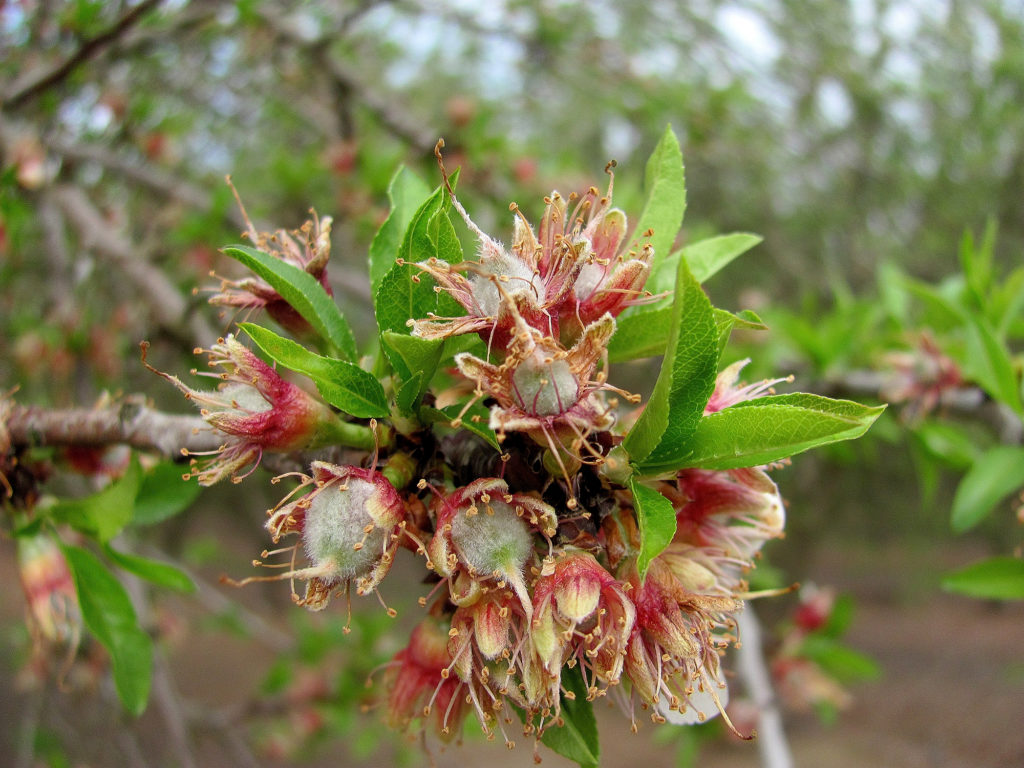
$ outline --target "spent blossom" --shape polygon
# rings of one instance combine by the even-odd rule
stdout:
[[[588,552],[567,546],[546,564],[534,587],[534,612],[531,630],[533,644],[543,663],[546,672],[557,680],[566,661],[572,659],[590,673],[590,679],[584,678],[590,697],[596,696],[599,691],[598,681],[605,686],[618,684],[621,675],[627,644],[635,623],[635,609],[623,586]]]
[[[319,218],[313,210],[311,220],[306,221],[299,229],[291,232],[282,229],[271,233],[257,231],[245,210],[237,191],[228,180],[247,227],[244,234],[256,248],[306,272],[317,280],[329,295],[333,295],[326,269],[330,254],[331,217]],[[245,310],[265,309],[272,319],[291,332],[306,336],[311,330],[307,321],[269,284],[259,277],[249,276],[238,280],[222,279],[219,289],[209,300],[210,304]]]
[[[312,465],[313,477],[303,477],[303,483],[272,511],[266,526],[275,544],[286,535],[298,534],[309,565],[301,568],[293,567],[298,545],[264,553],[263,557],[283,553],[292,553],[292,566],[277,576],[247,578],[238,585],[255,581],[300,580],[307,582],[305,594],[301,599],[293,590],[293,602],[312,611],[323,610],[336,590],[343,589],[347,595],[351,584],[355,582],[357,595],[373,592],[390,569],[405,526],[406,507],[398,492],[384,476],[373,469],[335,465],[315,460]],[[313,489],[291,501],[287,499],[311,485]]]
[[[625,213],[611,206],[614,162],[608,165],[609,183],[605,196],[592,186],[583,196],[571,195],[567,202],[556,190],[546,200],[545,212],[536,233],[516,204],[509,206],[515,215],[512,247],[508,249],[477,226],[455,196],[441,160],[441,142],[435,150],[453,206],[479,240],[478,258],[451,265],[435,258],[417,264],[462,306],[468,314],[459,318],[432,317],[410,321],[416,334],[426,338],[439,338],[476,331],[492,349],[502,350],[517,333],[517,317],[544,334],[572,345],[590,324],[607,315],[613,317],[645,296],[643,289],[654,253],[650,245],[623,253],[627,223]]]
[[[231,334],[213,345],[209,351],[209,366],[221,371],[191,373],[214,378],[220,383],[214,391],[192,389],[175,377],[146,366],[173,384],[201,409],[201,414],[210,426],[228,436],[228,440],[214,453],[202,460],[192,459],[193,473],[201,485],[208,486],[228,477],[237,483],[257,466],[265,451],[286,452],[322,445],[331,440],[338,419],[329,407],[280,375]],[[238,474],[242,469],[250,468],[248,473]]]
[[[442,500],[437,515],[436,530],[427,548],[430,567],[448,581],[451,601],[458,606],[472,605],[487,589],[511,587],[529,617],[532,612],[532,605],[527,589],[525,568],[535,558],[533,533],[539,533],[549,540],[555,533],[557,525],[555,512],[549,505],[531,496],[509,493],[507,482],[496,478],[484,478],[454,491]]]

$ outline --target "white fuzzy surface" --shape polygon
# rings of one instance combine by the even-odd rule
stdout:
[[[461,512],[453,519],[451,536],[461,560],[483,575],[489,575],[498,570],[502,575],[521,571],[527,560],[532,549],[532,535],[526,523],[517,515],[512,507],[502,500],[492,498],[489,505],[494,514],[489,514],[484,503],[477,501],[478,513],[471,516]]]
[[[315,496],[306,514],[303,532],[303,540],[307,556],[315,564],[332,563],[340,581],[367,574],[380,558],[387,534],[383,528],[377,527],[367,536],[363,528],[373,520],[365,508],[376,488],[369,481],[349,478],[346,491],[335,485],[329,486]],[[365,538],[364,546],[358,550],[353,547]]]

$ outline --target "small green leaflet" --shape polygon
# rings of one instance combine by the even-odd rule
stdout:
[[[548,747],[557,753],[577,763],[582,768],[597,768],[600,761],[599,735],[592,702],[587,699],[588,693],[578,665],[572,669],[565,668],[561,676],[561,683],[564,690],[573,694],[574,698],[570,699],[563,694],[561,698],[561,716],[565,724],[561,727],[554,726],[546,729],[541,740]]]
[[[628,482],[634,498],[634,508],[641,537],[641,546],[637,561],[637,566],[640,577],[644,578],[650,562],[662,552],[671,543],[676,531],[677,522],[676,513],[670,501],[655,490],[643,485],[634,477]]]
[[[651,397],[639,419],[622,444],[632,463],[643,465],[649,463],[661,464],[674,462],[687,452],[687,441],[695,430],[714,387],[718,360],[718,332],[712,307],[701,287],[691,276],[685,261],[679,261],[675,293],[670,322],[670,334],[663,363]]]
[[[132,519],[135,501],[142,483],[142,471],[137,458],[133,456],[128,468],[123,476],[102,490],[85,498],[61,501],[52,508],[51,513],[54,519],[70,524],[75,529],[94,536],[101,542],[106,542],[115,537]],[[181,472],[178,476],[179,484]]]
[[[736,314],[717,308],[713,308],[718,336],[718,359],[720,360],[731,337],[732,331],[736,328],[761,331],[768,329],[758,315],[750,310],[744,310]]]
[[[1017,378],[1012,359],[1005,343],[998,338],[988,322],[983,317],[970,315],[965,326],[966,336],[966,344],[963,362],[967,376],[977,382],[995,399],[1007,405],[1019,415],[1024,416],[1024,409],[1018,389]]]
[[[658,464],[651,463],[641,466],[642,471],[649,474],[657,474],[685,467],[712,469],[728,469],[763,465],[786,458],[817,446],[858,437],[864,433],[884,410],[885,406],[869,407],[850,401],[836,400],[804,393],[795,393],[760,398],[740,403],[701,419],[690,441],[688,453],[680,459]]]
[[[310,325],[322,338],[326,340],[347,360],[354,360],[358,357],[354,335],[347,321],[333,300],[314,277],[300,268],[249,246],[235,245],[224,248],[224,253],[240,262],[273,287]]]
[[[239,325],[267,355],[282,366],[308,376],[315,384],[326,401],[346,413],[359,418],[383,418],[389,414],[388,404],[382,385],[374,376],[353,363],[317,355],[294,341],[284,338],[265,328],[249,323]]]
[[[647,240],[654,249],[652,270],[669,254],[684,217],[686,202],[685,175],[682,156],[678,141],[671,127],[667,126],[665,132],[648,160],[645,171],[645,187],[647,191],[647,199],[633,233],[633,238],[640,246]],[[648,238],[643,234],[650,229],[654,233]]]
[[[404,264],[394,264],[381,279],[374,295],[374,306],[379,329],[409,335],[408,320],[425,318],[431,313],[459,314],[463,312],[459,305],[447,297],[439,297],[435,289],[435,282],[415,265],[432,257],[454,264],[462,261],[461,245],[447,214],[450,204],[447,191],[442,185],[423,203],[411,218],[398,253]],[[454,186],[456,178],[454,173],[449,179]]]
[[[953,530],[958,533],[965,532],[987,517],[1002,499],[1024,486],[1024,448],[1017,446],[998,446],[987,451],[976,459],[973,465],[959,483],[952,503],[951,523]]]
[[[399,390],[398,404],[404,413],[413,413],[427,389],[440,362],[445,341],[441,339],[425,339],[386,330],[381,336],[382,346],[393,368],[404,383]]]
[[[670,306],[634,314],[620,316],[617,320],[616,331],[608,346],[610,362],[614,363],[656,356],[664,354],[670,334],[672,311]],[[749,310],[734,314],[725,310],[714,308],[715,321],[718,331],[720,357],[733,329],[766,330],[766,326],[756,314]]]
[[[369,268],[371,295],[376,293],[381,281],[394,265],[405,233],[413,215],[431,194],[430,188],[411,170],[402,165],[394,175],[388,187],[388,195],[390,203],[390,214],[376,234],[369,249]]]
[[[189,576],[179,569],[171,565],[139,556],[117,551],[108,545],[104,545],[103,550],[107,557],[119,567],[154,584],[185,593],[195,592],[195,586]]]
[[[656,356],[664,354],[671,333],[673,312],[671,306],[635,314],[625,314],[616,319],[616,330],[608,345],[609,361],[614,363]]]
[[[145,710],[150,687],[153,656],[152,642],[149,636],[139,625],[128,594],[117,580],[94,555],[86,550],[68,545],[61,546],[74,578],[80,608],[85,625],[110,654],[116,690],[124,707],[136,717]]]
[[[988,599],[1024,600],[1024,560],[1011,557],[996,557],[978,562],[943,577],[942,585],[945,590],[977,598]]]
[[[839,643],[833,638],[822,634],[814,633],[805,638],[800,648],[800,653],[815,662],[829,675],[845,685],[860,681],[877,679],[881,673],[878,663],[871,658]]]

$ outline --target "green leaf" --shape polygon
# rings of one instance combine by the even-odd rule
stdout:
[[[128,468],[123,476],[100,491],[86,498],[60,501],[52,508],[51,513],[55,519],[69,524],[76,529],[95,537],[101,542],[107,542],[119,533],[132,519],[135,502],[142,482],[142,471],[137,459],[134,455]]]
[[[972,315],[968,319],[966,327],[965,372],[967,376],[975,381],[994,398],[1007,405],[1020,415],[1024,415],[1016,374],[1009,352],[1005,344],[998,338],[988,322],[984,318]]]
[[[439,298],[434,289],[436,282],[423,272],[415,263],[435,257],[451,263],[462,261],[461,245],[447,214],[451,201],[445,188],[441,185],[416,211],[411,218],[397,255],[406,263],[393,265],[380,281],[374,296],[374,307],[380,332],[391,331],[402,334],[410,334],[407,320],[424,318],[439,309]],[[443,304],[446,313],[452,314],[462,311],[454,301]],[[449,178],[454,188],[456,173]]]
[[[760,397],[703,417],[691,439],[687,455],[665,462],[643,464],[640,469],[647,474],[657,474],[685,467],[712,469],[728,469],[761,465],[777,461],[821,445],[856,438],[863,434],[884,410],[885,406],[869,407],[850,401],[831,399],[804,393]]]
[[[127,593],[118,581],[92,553],[77,547],[63,544],[62,549],[74,578],[79,603],[85,625],[110,654],[116,690],[125,708],[134,715],[139,716],[146,708],[151,678],[153,651],[150,636],[138,626],[135,612]]]
[[[388,195],[390,203],[390,214],[376,234],[369,249],[369,270],[371,294],[375,294],[382,279],[394,265],[405,233],[414,213],[431,194],[430,188],[414,172],[403,166],[398,169],[388,186]]]
[[[400,385],[395,396],[395,402],[400,412],[406,414],[415,414],[417,410],[419,392],[422,388],[421,384],[424,378],[421,374],[417,373]]]
[[[616,321],[616,331],[608,346],[609,359],[612,363],[629,361],[664,354],[670,336],[672,311],[671,306],[658,309],[620,316]],[[714,307],[714,313],[719,341],[719,358],[733,328],[741,328],[753,330],[766,330],[768,326],[753,312],[747,309],[735,314]]]
[[[855,603],[851,595],[843,594],[836,598],[826,624],[820,630],[821,634],[836,639],[844,635],[853,622]]]
[[[637,566],[641,579],[645,576],[649,564],[656,557],[670,544],[676,532],[677,520],[675,511],[670,501],[655,490],[641,484],[634,478],[630,478],[629,486],[634,498],[634,507],[641,538],[641,546],[637,561]]]
[[[354,335],[345,317],[317,279],[300,268],[249,246],[236,245],[225,247],[224,253],[237,260],[264,280],[307,321],[322,338],[330,342],[337,351],[347,360],[354,360],[358,357]]]
[[[680,261],[670,322],[670,334],[663,363],[651,397],[640,417],[621,445],[633,463],[670,463],[687,452],[687,442],[695,430],[714,387],[718,357],[718,333],[711,304],[700,286],[693,278],[684,261]]]
[[[667,126],[665,132],[648,160],[645,171],[645,186],[647,198],[635,228],[633,236],[638,243],[649,242],[654,249],[652,271],[660,261],[668,257],[682,222],[686,206],[685,175],[681,150],[671,126]],[[654,233],[648,238],[643,234],[649,229]]]
[[[987,516],[1003,498],[1024,485],[1024,448],[1017,446],[998,446],[987,451],[976,459],[973,465],[960,482],[953,499],[951,521],[953,530],[959,533],[969,530]]]
[[[142,480],[141,487],[135,500],[134,513],[132,524],[137,526],[156,524],[180,513],[189,507],[202,491],[202,487],[195,483],[186,482],[182,478],[184,470],[182,465],[169,461],[158,464],[146,472]]]
[[[111,561],[119,567],[136,575],[154,584],[185,593],[195,592],[195,586],[189,576],[179,569],[171,565],[139,556],[117,551],[108,545],[104,545],[103,551]]]
[[[651,277],[645,287],[653,293],[659,293],[672,290],[676,270],[679,259],[685,259],[695,279],[700,283],[705,282],[738,257],[763,241],[762,237],[749,233],[733,233],[704,239],[684,247],[658,263],[656,270],[652,270]]]
[[[561,716],[565,724],[561,727],[549,727],[544,731],[542,742],[555,752],[577,763],[582,768],[596,768],[600,761],[599,735],[592,702],[587,699],[588,693],[578,665],[572,669],[564,669],[560,680],[565,691],[572,693],[574,698],[567,698],[563,692],[561,700]]]
[[[296,342],[282,337],[270,330],[250,323],[241,323],[240,326],[266,354],[282,366],[308,376],[316,385],[318,390],[327,402],[346,413],[359,418],[383,418],[389,414],[388,403],[381,383],[370,373],[351,363],[315,354]]]
[[[385,330],[381,337],[383,348],[395,370],[404,383],[399,392],[407,391],[399,405],[403,412],[410,413],[414,411],[429,386],[440,362],[444,346],[444,339],[425,339]],[[414,378],[417,382],[416,387],[406,390],[406,385],[411,383]]]
[[[928,420],[922,422],[914,427],[910,434],[930,459],[939,461],[952,468],[959,470],[966,470],[974,464],[981,451],[974,438],[963,426],[953,423]]]
[[[720,360],[731,337],[732,331],[736,328],[752,330],[768,330],[766,326],[757,314],[750,310],[744,310],[736,314],[717,308],[713,308],[718,340],[718,359]]]
[[[960,243],[959,257],[968,290],[973,294],[974,303],[979,307],[983,306],[991,286],[993,275],[992,263],[996,234],[996,222],[994,218],[990,218],[987,222],[986,227],[981,244],[976,247],[971,231],[965,231]]]
[[[945,590],[978,598],[1016,600],[1024,599],[1024,560],[1011,557],[997,557],[978,562],[943,577],[942,585]]]
[[[612,363],[621,362],[664,354],[672,326],[673,311],[671,307],[634,314],[622,315],[616,320],[616,330],[608,345],[609,359]]]
[[[877,679],[881,671],[876,661],[868,656],[840,644],[830,637],[817,634],[813,634],[805,638],[801,646],[801,654],[816,663],[829,675],[842,683],[851,683],[859,681]]]

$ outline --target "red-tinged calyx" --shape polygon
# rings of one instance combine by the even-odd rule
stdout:
[[[641,581],[634,570],[628,578],[632,586],[630,594],[636,607],[636,622],[630,638],[625,661],[625,670],[642,701],[655,709],[656,718],[682,724],[700,722],[719,713],[724,714],[725,689],[718,654],[735,639],[733,614],[743,607],[740,601],[728,596],[692,592],[677,573],[685,579],[693,574],[687,569],[681,570],[660,556],[651,562],[645,579]]]
[[[450,740],[458,734],[468,709],[465,703],[465,687],[458,677],[450,674],[452,660],[448,652],[449,638],[447,621],[438,617],[428,616],[413,629],[407,646],[397,653],[388,667],[384,683],[388,691],[387,708],[389,721],[394,728],[409,728],[413,722],[424,722],[432,716],[436,732],[445,740]]]
[[[230,334],[210,348],[209,367],[220,370],[197,374],[214,378],[220,382],[216,391],[197,390],[185,385],[176,377],[151,369],[172,383],[200,408],[202,417],[215,429],[229,436],[228,441],[208,459],[193,460],[194,474],[202,485],[211,485],[229,476],[236,482],[244,477],[240,470],[257,465],[264,451],[287,452],[323,445],[332,440],[341,423],[328,406],[284,378]]]
[[[765,471],[755,468],[722,471],[687,469],[679,472],[674,485],[663,485],[664,493],[672,502],[677,514],[677,530],[675,540],[691,544],[733,561],[742,568],[749,567],[753,559],[767,540],[782,536],[785,524],[785,509],[777,487]]]

